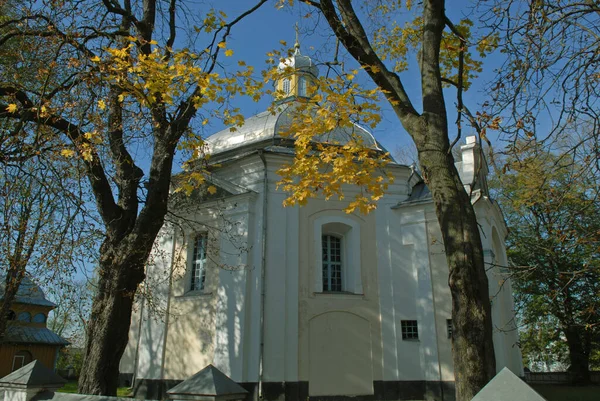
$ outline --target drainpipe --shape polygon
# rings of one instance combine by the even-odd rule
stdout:
[[[258,396],[262,400],[263,394],[263,374],[264,340],[264,325],[266,286],[265,274],[266,268],[266,257],[267,223],[268,197],[268,177],[267,164],[263,150],[259,150],[258,154],[263,164],[264,171],[263,182],[264,187],[263,192],[262,228],[262,249],[261,272],[261,296],[260,319],[260,340],[259,363]]]

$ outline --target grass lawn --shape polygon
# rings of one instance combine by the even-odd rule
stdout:
[[[531,385],[532,388],[549,401],[596,401],[600,400],[600,386],[587,386],[581,387],[562,385],[550,385],[552,384],[542,385],[537,384],[535,385]]]
[[[77,393],[77,389],[78,385],[77,381],[69,381],[60,389],[56,392],[67,393]],[[117,390],[117,397],[129,397],[131,396],[130,389],[126,387],[119,387]]]

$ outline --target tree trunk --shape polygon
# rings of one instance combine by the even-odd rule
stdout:
[[[107,238],[102,246],[98,274],[98,291],[94,299],[92,310],[87,329],[87,337],[85,355],[79,383],[79,392],[83,394],[116,395],[119,375],[119,363],[128,341],[128,336],[134,299],[137,288],[144,278],[144,266],[153,245],[155,236],[149,233],[145,235],[132,233],[119,242],[111,242]]]
[[[449,148],[448,135],[438,132],[444,130],[444,125],[434,124],[439,126],[424,135],[427,143],[418,143],[419,158],[427,184],[431,191],[443,239],[449,271],[449,284],[452,296],[453,338],[453,353],[456,393],[456,401],[470,401],[494,376],[496,371],[492,332],[491,311],[487,276],[485,271],[481,239],[475,213],[470,200],[470,196],[465,192]]]
[[[589,347],[585,347],[586,340],[584,337],[586,334],[584,326],[570,325],[563,329],[569,350],[569,355],[570,365],[568,369],[570,374],[570,378],[573,384],[589,384],[591,380],[589,369]]]

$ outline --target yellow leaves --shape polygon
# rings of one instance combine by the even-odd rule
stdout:
[[[16,104],[10,104],[6,107],[6,111],[13,114],[17,112],[18,108]]]
[[[226,42],[219,42],[217,45],[219,48],[224,49],[226,48]]]
[[[313,83],[309,96],[302,102],[296,102],[285,111],[289,114],[290,123],[279,133],[295,140],[295,156],[294,161],[284,166],[277,172],[281,177],[278,187],[289,194],[283,205],[305,205],[309,199],[319,196],[329,199],[342,200],[349,193],[358,190],[352,201],[347,204],[346,211],[350,213],[356,210],[366,214],[374,209],[377,201],[381,198],[390,181],[389,176],[383,172],[383,168],[390,162],[389,154],[382,152],[368,132],[353,122],[374,126],[381,119],[377,102],[381,93],[376,89],[365,89],[347,80],[347,76],[359,73],[355,70],[345,75],[334,77],[321,77]],[[275,69],[266,76],[276,80],[286,75],[286,71],[279,71]],[[274,106],[274,111],[281,106]]]
[[[217,190],[217,188],[213,185],[212,185],[207,188],[207,192],[212,195],[216,194]]]
[[[233,55],[234,53],[235,52],[231,49],[227,49],[225,52],[225,56],[229,57]]]
[[[105,101],[101,99],[102,100],[98,100],[97,104],[98,106],[101,110],[105,110],[106,109],[106,105]]]
[[[99,56],[95,56],[91,58],[90,61],[95,62],[93,63],[97,63],[101,62],[101,58]]]
[[[70,149],[64,149],[62,150],[61,151],[61,155],[68,158],[72,157],[74,154],[75,153],[74,150]]]

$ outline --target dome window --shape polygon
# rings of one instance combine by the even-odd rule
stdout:
[[[300,77],[299,80],[299,88],[298,95],[300,96],[307,97],[307,81],[305,77]]]
[[[282,88],[285,95],[287,95],[289,94],[291,90],[291,86],[290,81],[289,79],[284,79],[282,83]]]

